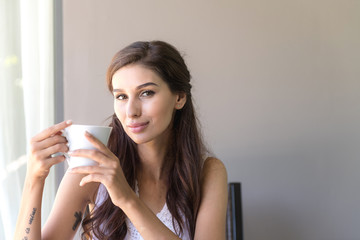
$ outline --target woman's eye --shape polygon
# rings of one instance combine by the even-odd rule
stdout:
[[[126,99],[126,95],[122,94],[120,94],[116,96],[117,101],[118,100],[122,100]]]
[[[150,90],[145,90],[147,91],[143,91],[141,94],[142,97],[148,97],[154,95],[155,92]]]

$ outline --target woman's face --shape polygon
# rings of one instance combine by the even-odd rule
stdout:
[[[174,111],[181,108],[185,102],[182,103],[183,99],[179,98],[179,94],[175,94],[171,92],[167,84],[155,72],[140,65],[132,64],[121,68],[113,75],[112,80],[114,100],[114,110],[124,129],[127,134],[132,140],[138,144],[145,143],[156,140],[164,140],[170,128]]]

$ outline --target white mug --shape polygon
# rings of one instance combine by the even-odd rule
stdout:
[[[67,139],[68,143],[69,150],[70,152],[74,151],[78,149],[97,149],[85,138],[85,132],[87,131],[99,140],[106,146],[112,129],[112,127],[101,126],[87,125],[78,125],[74,124],[64,129],[63,134]],[[70,168],[82,166],[88,166],[97,165],[96,161],[83,157],[79,157],[69,156],[68,154],[64,154],[66,158]]]

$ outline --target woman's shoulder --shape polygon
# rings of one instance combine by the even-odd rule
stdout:
[[[206,182],[214,180],[222,181],[226,180],[227,182],[227,171],[225,166],[223,162],[219,159],[215,157],[207,157],[204,161],[202,172],[201,177],[202,175],[202,182]]]
[[[203,173],[207,173],[209,171],[213,171],[226,172],[226,168],[223,162],[219,159],[215,157],[208,157],[204,160],[203,169]]]
[[[223,224],[226,220],[226,214],[228,198],[227,175],[225,166],[221,160],[213,157],[210,157],[205,160],[201,182],[201,200],[196,225],[196,237],[206,239],[222,239],[225,235],[225,224]]]

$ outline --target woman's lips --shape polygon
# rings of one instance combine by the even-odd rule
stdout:
[[[144,122],[146,123],[136,123],[128,124],[127,126],[130,130],[130,131],[134,133],[138,133],[142,131],[147,127],[149,122]]]

